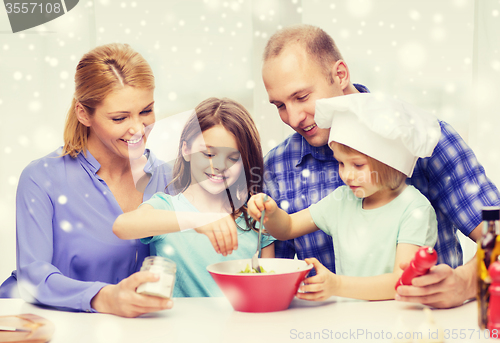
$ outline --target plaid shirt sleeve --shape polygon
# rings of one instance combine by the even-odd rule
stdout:
[[[438,239],[436,246],[439,258],[438,262],[448,264],[454,268],[462,264],[462,251],[456,232],[458,228],[466,237],[482,222],[482,207],[487,206],[500,206],[500,195],[497,188],[486,176],[485,171],[470,148],[455,130],[447,123],[440,121],[442,135],[431,157],[418,160],[415,170],[410,182],[428,198],[436,211],[438,222]]]
[[[265,169],[263,187],[263,192],[267,194],[274,199],[279,199],[279,186],[276,181],[275,171],[274,167],[276,166],[275,161],[277,157],[276,158],[275,150],[273,150],[265,157]],[[288,258],[293,259],[296,253],[293,239],[285,241],[275,240],[275,256],[278,258]]]

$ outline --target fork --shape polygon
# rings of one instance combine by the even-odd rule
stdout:
[[[256,252],[253,256],[251,261],[252,267],[252,269],[256,271],[256,272],[261,274],[262,270],[258,262],[258,259],[261,255],[261,239],[263,224],[263,222],[265,214],[265,209],[264,209],[261,214],[258,237],[257,251]],[[267,201],[268,197],[267,193],[264,197],[264,203]]]

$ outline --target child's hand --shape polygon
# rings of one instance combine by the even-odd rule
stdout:
[[[304,280],[304,285],[300,286],[299,291],[296,296],[301,299],[316,301],[323,301],[334,295],[339,286],[339,277],[324,266],[315,258],[308,258],[304,260],[308,264],[313,264],[317,274]]]
[[[216,252],[226,256],[238,248],[237,228],[235,221],[231,215],[227,214],[221,218],[212,222],[195,228],[198,233],[204,234],[208,237]]]
[[[254,195],[249,199],[248,204],[248,214],[253,218],[258,221],[260,221],[262,211],[265,209],[265,214],[264,223],[266,223],[269,218],[277,209],[277,204],[270,196],[264,204],[264,200],[265,195],[263,192],[258,194]]]

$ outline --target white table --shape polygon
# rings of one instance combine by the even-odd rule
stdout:
[[[0,299],[0,315],[12,315],[26,313],[32,313],[46,318],[53,322],[56,328],[51,343],[72,343],[83,342],[87,343],[170,342],[215,342],[219,343],[302,342],[394,342],[395,334],[399,330],[408,336],[419,331],[419,327],[425,319],[423,306],[391,301],[366,302],[333,297],[327,301],[318,303],[294,299],[288,310],[270,313],[251,313],[235,312],[225,298],[174,298],[174,308],[160,312],[132,319],[103,314],[66,312],[46,309],[26,303],[19,299]],[[447,342],[495,342],[496,340],[484,338],[484,332],[480,331],[477,325],[477,302],[471,302],[460,307],[446,310],[433,310],[433,315],[437,323],[447,333]],[[422,332],[423,337],[427,337],[429,332]],[[402,328],[398,321],[403,323]]]

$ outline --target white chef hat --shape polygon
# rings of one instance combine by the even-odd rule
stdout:
[[[411,177],[415,164],[419,157],[430,157],[441,136],[441,130],[437,118],[427,112],[412,105],[399,100],[389,99],[369,93],[357,93],[338,97],[316,100],[315,121],[320,128],[331,128],[328,143],[334,141],[350,147],[387,165]]]

